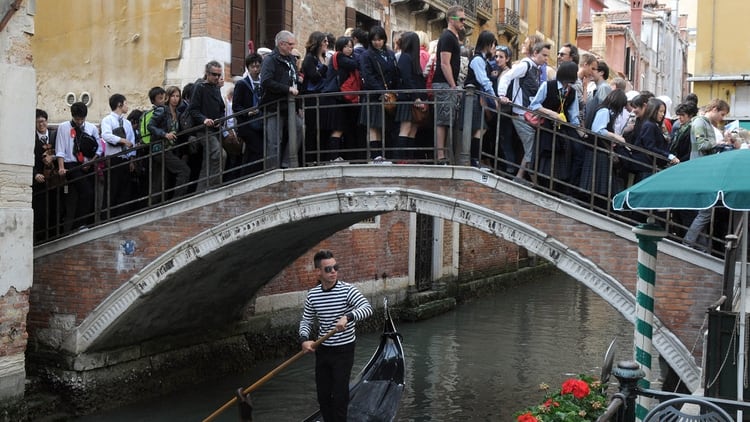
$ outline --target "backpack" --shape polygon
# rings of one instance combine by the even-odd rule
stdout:
[[[73,139],[73,153],[79,163],[84,163],[88,159],[92,159],[96,156],[96,152],[99,146],[98,141],[90,134],[85,131],[85,127],[77,127],[71,120],[71,136]]]
[[[532,99],[537,93],[540,83],[540,72],[539,68],[524,60],[528,67],[526,73],[522,77],[518,79],[519,85],[519,92],[521,92],[522,98],[522,104],[524,107],[528,107]]]
[[[180,131],[184,131],[190,129],[194,126],[194,121],[190,113],[189,114],[189,109],[186,108],[178,117],[179,129]]]
[[[341,92],[349,92],[360,91],[362,88],[362,81],[359,70],[355,68],[354,70],[350,72],[346,79],[341,80],[341,73],[339,69],[337,57],[339,53],[338,52],[333,55],[332,60],[333,67],[337,75],[337,79],[340,83],[339,87]],[[355,94],[346,94],[342,96],[344,101],[350,103],[359,103],[359,95]]]
[[[148,125],[153,115],[155,107],[150,110],[144,112],[140,119],[139,124],[139,131],[141,138],[142,143],[147,144],[151,142],[150,136],[150,132],[148,129]]]

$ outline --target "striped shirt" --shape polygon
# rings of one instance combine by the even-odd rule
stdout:
[[[338,280],[330,290],[323,290],[321,283],[308,291],[299,328],[299,337],[312,340],[313,321],[317,317],[319,327],[318,332],[318,337],[322,337],[329,331],[335,328],[335,324],[343,316],[349,314],[353,317],[346,326],[345,330],[332,336],[322,344],[326,346],[339,346],[351,343],[356,340],[355,331],[355,321],[360,321],[370,316],[374,312],[368,301],[355,286]]]

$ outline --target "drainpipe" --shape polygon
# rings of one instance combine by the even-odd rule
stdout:
[[[428,12],[430,8],[430,4],[426,2],[424,2],[422,8],[417,10],[411,11],[411,15],[413,16],[417,16],[416,15]]]
[[[562,45],[562,39],[563,33],[562,35],[563,17],[562,13],[563,7],[563,0],[559,0],[558,3],[558,16],[557,39],[557,44],[556,48],[558,52]],[[567,34],[564,35],[567,37]]]
[[[21,1],[22,0],[15,0],[11,5],[10,3],[10,8],[5,14],[0,22],[0,31],[4,30],[4,29],[10,20],[13,14],[20,9]]]
[[[427,21],[428,26],[433,24],[444,20],[445,18],[445,13],[443,12],[439,12],[434,19],[431,19]]]
[[[711,49],[710,56],[710,65],[709,63],[710,74],[713,78],[715,70],[715,55],[714,51],[715,47],[716,25],[716,1],[714,0],[712,3],[712,9],[711,13],[712,19]],[[709,86],[709,98],[713,98],[716,96],[713,94],[714,84],[710,83]]]

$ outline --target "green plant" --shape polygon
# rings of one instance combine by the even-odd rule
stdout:
[[[591,377],[580,374],[578,378],[571,378],[563,382],[561,389],[552,393],[548,384],[540,384],[540,390],[545,391],[544,399],[541,404],[533,406],[514,414],[517,422],[575,422],[594,421],[605,411],[607,406],[606,385]]]

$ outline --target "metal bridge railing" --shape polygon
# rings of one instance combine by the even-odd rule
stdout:
[[[76,179],[68,179],[61,185],[50,185],[34,191],[35,203],[44,208],[45,221],[36,223],[35,243],[40,244],[97,225],[190,196],[281,167],[357,164],[373,164],[371,157],[381,156],[395,164],[442,164],[435,158],[444,154],[451,164],[465,166],[473,164],[502,177],[513,178],[513,169],[518,167],[518,160],[509,160],[508,148],[518,148],[519,143],[508,130],[512,119],[520,118],[493,107],[494,99],[473,89],[451,90],[456,95],[444,147],[438,148],[435,139],[435,91],[422,90],[400,91],[421,94],[432,111],[428,120],[420,126],[416,136],[408,145],[397,144],[398,126],[392,115],[384,112],[381,91],[362,91],[359,104],[343,102],[341,93],[314,94],[289,97],[286,102],[296,113],[279,114],[275,103],[260,110],[251,108],[216,121],[223,124],[245,114],[252,117],[233,129],[259,122],[265,133],[244,141],[262,150],[262,156],[252,161],[230,160],[225,151],[221,151],[219,171],[209,169],[201,176],[193,175],[187,183],[178,187],[161,163],[165,154],[175,154],[184,160],[209,161],[216,158],[207,146],[211,136],[216,136],[220,131],[202,126],[178,133],[178,143],[155,148],[156,143],[135,146],[137,156],[129,162],[113,165],[104,157],[81,165],[82,175]],[[650,158],[649,172],[659,171],[661,159],[648,151],[601,137],[591,132],[559,122],[537,128],[533,163],[528,169],[531,187],[616,219],[632,224],[643,222],[652,214],[678,242],[691,221],[673,212],[614,212],[610,200],[623,186],[633,183],[633,175],[621,168],[632,159],[617,152],[620,146],[641,151]],[[120,166],[129,166],[134,191],[127,201],[115,204],[109,175]],[[732,215],[718,206],[711,224],[712,253],[718,256],[724,255],[723,225],[733,227]],[[590,158],[592,174],[603,173],[608,177],[591,179],[590,183],[583,185],[569,176],[571,159]],[[332,113],[341,117],[344,142],[332,148],[328,142],[327,119]],[[479,156],[472,157],[471,118],[474,112],[482,114],[483,134]],[[361,115],[376,112],[379,116],[376,132],[382,143],[369,143],[370,126],[357,124]],[[76,207],[76,186],[85,182],[93,191],[93,205]],[[285,129],[270,131],[273,127]]]

